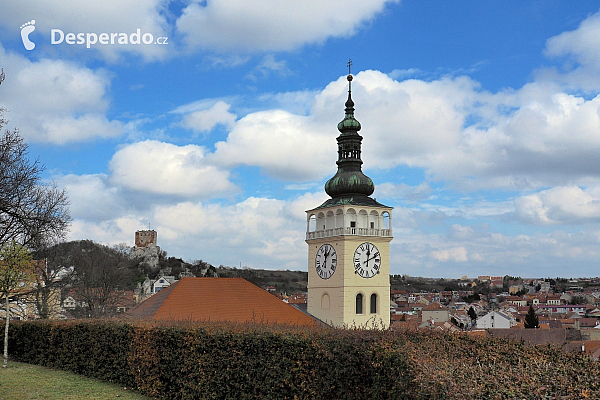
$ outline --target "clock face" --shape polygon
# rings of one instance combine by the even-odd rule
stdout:
[[[315,267],[318,274],[322,279],[328,279],[334,274],[337,264],[337,255],[334,248],[329,244],[323,244],[317,252],[315,259]]]
[[[381,266],[381,257],[379,251],[375,245],[369,242],[364,242],[358,246],[354,253],[354,257],[353,259],[356,273],[357,273],[364,278],[371,278],[378,274]]]

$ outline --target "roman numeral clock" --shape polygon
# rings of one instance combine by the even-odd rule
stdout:
[[[392,208],[379,203],[370,197],[374,191],[374,183],[362,171],[361,148],[362,138],[358,133],[362,126],[354,116],[354,103],[351,97],[351,84],[353,77],[350,73],[348,79],[349,84],[348,99],[345,104],[345,117],[339,124],[337,173],[325,185],[325,191],[331,197],[318,207],[307,211],[307,224],[306,241],[308,245],[308,313],[331,325],[341,327],[359,327],[371,329],[384,329],[390,326],[390,311],[389,306],[390,292],[389,245],[392,239],[391,216]]]

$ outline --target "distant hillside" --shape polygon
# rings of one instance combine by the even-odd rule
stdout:
[[[277,292],[284,292],[288,294],[307,291],[308,273],[301,271],[278,271],[259,269],[243,269],[224,267],[220,266],[216,270],[219,277],[240,277],[245,279],[260,287],[274,286]]]
[[[284,292],[288,294],[307,291],[308,275],[307,271],[271,270],[229,267],[225,266],[215,267],[201,260],[186,262],[176,257],[167,257],[165,250],[159,253],[159,268],[152,268],[145,264],[142,259],[129,260],[130,248],[124,244],[111,247],[99,244],[89,240],[63,242],[45,251],[34,254],[34,258],[39,259],[47,258],[50,268],[69,267],[74,266],[76,273],[83,272],[91,262],[90,258],[119,260],[118,277],[119,289],[133,289],[147,277],[154,280],[159,275],[171,275],[178,279],[185,276],[198,276],[241,277],[260,287],[274,286],[277,292]],[[459,285],[460,279],[454,279],[412,277],[405,275],[392,275],[390,278],[391,288],[395,290],[406,290],[410,292],[436,292],[448,290],[464,290],[465,288]],[[481,284],[473,289],[478,293],[486,293],[490,291],[489,286]],[[82,262],[82,256],[85,252],[88,256],[86,262]],[[507,290],[506,287],[494,289],[498,291]]]
[[[110,247],[87,240],[64,242],[33,254],[34,259],[46,259],[50,269],[73,268],[72,284],[79,283],[85,278],[93,277],[93,284],[104,286],[108,285],[117,289],[132,290],[147,277],[154,279],[159,275],[171,275],[179,279],[184,276],[217,276],[215,267],[201,260],[186,262],[179,258],[166,256],[167,252],[162,252],[159,256],[159,269],[152,268],[140,259],[130,259],[130,247],[123,244]]]

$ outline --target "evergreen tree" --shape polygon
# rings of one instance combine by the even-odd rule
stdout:
[[[525,318],[524,326],[528,329],[535,329],[539,328],[539,320],[533,308],[533,306],[530,306],[529,310]]]
[[[472,321],[475,322],[477,318],[477,315],[473,307],[471,306],[468,311],[468,314]]]

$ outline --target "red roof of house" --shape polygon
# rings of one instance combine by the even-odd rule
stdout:
[[[439,303],[435,302],[428,305],[421,310],[426,311],[436,311],[447,310],[449,309]]]
[[[318,321],[309,315],[282,301],[268,292],[241,278],[182,278],[181,280],[160,291],[126,313],[133,317],[143,319],[187,321],[216,321],[249,322],[297,325],[317,325]]]
[[[289,304],[307,304],[307,295],[305,294],[296,294],[289,296],[288,299],[287,298]]]

